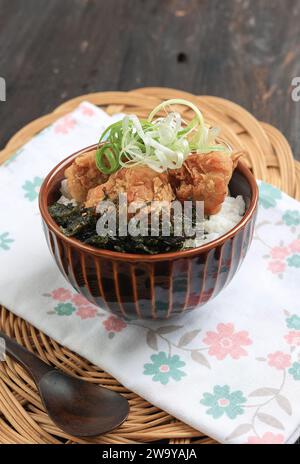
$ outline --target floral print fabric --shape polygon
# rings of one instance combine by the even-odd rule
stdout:
[[[300,421],[300,279],[300,205],[275,187],[265,183],[260,183],[260,207],[252,245],[239,272],[221,294],[198,310],[167,321],[125,321],[95,306],[72,288],[59,272],[48,251],[41,225],[37,202],[40,185],[51,168],[69,154],[98,141],[100,132],[114,120],[93,105],[84,102],[71,114],[65,116],[36,136],[0,168],[0,206],[6,213],[0,220],[0,302],[56,340],[101,367],[115,377],[124,385],[155,405],[194,427],[225,443],[272,444],[288,443],[296,440]],[[18,219],[14,213],[16,202],[19,206]]]

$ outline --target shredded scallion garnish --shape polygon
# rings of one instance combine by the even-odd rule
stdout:
[[[215,142],[220,130],[216,128],[210,128],[206,126],[201,112],[195,104],[183,99],[171,99],[160,104],[151,112],[147,120],[140,119],[134,115],[127,115],[120,121],[113,123],[102,133],[96,155],[96,164],[99,170],[106,174],[110,174],[123,167],[128,168],[140,165],[145,165],[158,172],[163,172],[167,170],[180,168],[190,153],[207,153],[211,151],[228,151],[228,146]],[[192,109],[196,116],[186,125],[178,111],[171,111],[163,117],[154,118],[161,111],[171,107],[173,105],[185,105]]]

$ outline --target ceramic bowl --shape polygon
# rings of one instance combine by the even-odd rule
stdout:
[[[233,196],[242,195],[246,203],[246,213],[237,226],[221,237],[197,248],[155,255],[130,254],[93,248],[75,239],[64,236],[48,212],[48,206],[58,199],[60,183],[64,176],[64,171],[73,161],[76,156],[95,150],[96,146],[91,146],[72,155],[57,165],[45,179],[40,189],[39,204],[47,243],[60,271],[75,289],[92,303],[120,317],[150,319],[165,319],[194,309],[203,305],[218,294],[228,285],[238,270],[251,244],[257,211],[258,189],[254,176],[243,163],[239,162],[230,182],[230,191]]]

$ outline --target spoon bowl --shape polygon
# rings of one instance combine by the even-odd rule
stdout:
[[[6,335],[6,334],[0,331],[0,338],[5,339],[5,352],[11,356],[26,369],[33,378],[39,391],[43,404],[48,415],[57,426],[68,434],[78,437],[87,437],[96,436],[107,432],[119,426],[127,418],[129,411],[129,406],[127,400],[118,393],[108,389],[66,374],[60,370],[50,366]]]
[[[124,421],[128,414],[128,403],[126,399],[113,391],[100,387],[77,378],[71,377],[57,370],[52,370],[41,378],[38,386],[43,403],[50,417],[57,426],[71,435],[85,437],[98,435],[111,430],[119,425]]]

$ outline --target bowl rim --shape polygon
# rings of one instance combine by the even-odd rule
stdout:
[[[113,259],[121,261],[143,261],[148,262],[172,260],[182,258],[186,258],[205,253],[221,245],[226,241],[234,237],[251,219],[256,209],[258,201],[258,187],[255,178],[250,170],[244,163],[239,160],[236,168],[248,182],[251,190],[251,201],[243,217],[240,222],[226,233],[214,240],[206,244],[201,245],[198,247],[182,250],[151,255],[121,252],[96,248],[85,244],[77,239],[65,236],[50,215],[48,209],[48,196],[53,178],[61,171],[66,169],[70,162],[78,156],[97,149],[98,144],[93,144],[74,153],[65,158],[60,162],[48,173],[41,186],[39,194],[39,207],[41,215],[43,219],[51,231],[67,244],[79,249],[80,251],[100,257]]]

